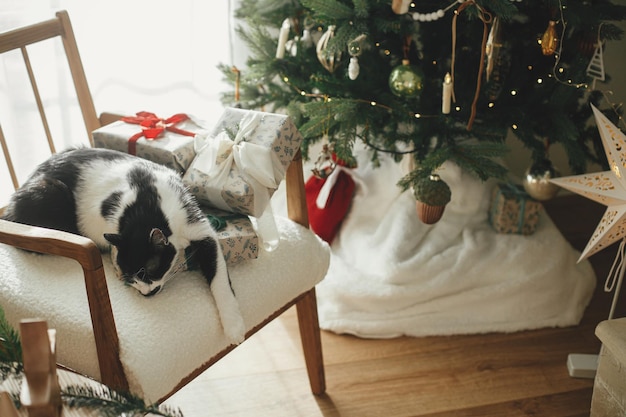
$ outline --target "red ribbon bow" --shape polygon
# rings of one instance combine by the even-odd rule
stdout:
[[[182,113],[174,115],[166,119],[159,118],[153,113],[143,111],[136,113],[136,116],[121,117],[122,122],[140,125],[142,130],[128,139],[128,150],[129,154],[136,155],[136,143],[139,138],[144,137],[149,140],[156,140],[164,131],[168,131],[186,136],[195,136],[195,133],[179,129],[174,125],[189,119],[187,115]]]

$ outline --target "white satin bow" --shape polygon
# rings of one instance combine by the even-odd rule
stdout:
[[[230,209],[221,196],[221,189],[218,185],[223,184],[234,163],[248,184],[252,187],[254,194],[254,216],[259,217],[262,212],[259,208],[265,208],[269,202],[270,194],[269,189],[276,189],[284,176],[285,172],[284,168],[271,148],[246,141],[249,136],[255,131],[261,122],[263,114],[255,112],[247,113],[240,122],[235,138],[231,140],[227,133],[223,131],[213,138],[196,136],[195,144],[197,156],[192,167],[209,176],[211,185],[216,185],[216,190],[209,192],[211,201],[219,205],[223,205],[223,209]]]

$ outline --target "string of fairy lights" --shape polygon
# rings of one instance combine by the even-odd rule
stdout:
[[[398,4],[396,12],[409,13],[413,20],[420,23],[426,23],[440,19],[449,11],[455,9],[454,13],[458,12],[454,7],[473,0],[455,0],[445,7],[429,13],[409,12],[415,9],[415,3],[409,0],[393,0]],[[536,84],[542,84],[545,78],[550,78],[562,85],[578,89],[584,89],[591,91],[589,82],[576,82],[571,79],[562,79],[565,69],[561,62],[563,43],[555,39],[558,46],[553,54],[555,61],[550,73],[537,77]],[[299,94],[303,96],[323,99],[328,103],[334,99],[326,93],[304,91],[292,83],[287,76],[283,76],[282,81]],[[604,98],[614,111],[619,120],[619,124],[626,127],[624,120],[620,113],[622,103],[615,104],[609,98],[613,93],[609,91],[602,91]],[[567,24],[563,11],[565,7],[559,0],[559,20],[560,28],[561,40],[565,39]],[[395,110],[391,107],[373,100],[357,99],[351,99],[353,102],[367,104],[391,112]],[[416,119],[440,117],[440,114],[426,114],[419,112],[409,112],[410,116]],[[496,107],[496,99],[487,103],[487,108],[492,109]],[[460,113],[463,109],[461,105],[454,103],[453,110]],[[600,27],[598,31],[597,48],[602,48],[602,42],[600,38]],[[519,95],[517,89],[512,89],[507,93],[513,96]],[[516,122],[510,126],[514,131],[520,127]],[[544,40],[540,37],[536,40],[540,48]],[[373,42],[374,47],[381,48],[380,42]],[[391,51],[385,50],[381,52],[386,55],[391,55]],[[284,46],[279,45],[277,52],[283,50]],[[532,65],[527,66],[528,71],[533,71]],[[520,2],[523,0],[511,0],[511,2]],[[438,65],[435,60],[431,65]],[[359,38],[360,43],[365,37]],[[317,31],[322,31],[321,26]],[[341,98],[345,101],[349,99]]]

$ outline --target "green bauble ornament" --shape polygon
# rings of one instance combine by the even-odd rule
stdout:
[[[402,65],[395,67],[392,71],[389,77],[389,87],[394,95],[404,98],[415,98],[419,96],[423,87],[424,73],[418,68],[410,65],[409,60],[402,60]]]

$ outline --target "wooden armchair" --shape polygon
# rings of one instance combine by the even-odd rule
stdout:
[[[108,255],[102,255],[93,242],[86,238],[58,231],[22,225],[0,220],[0,303],[9,321],[16,326],[22,318],[43,317],[58,333],[57,362],[62,366],[95,379],[115,389],[132,391],[153,401],[167,398],[236,347],[228,343],[219,324],[214,303],[207,285],[197,273],[186,272],[170,282],[162,293],[152,298],[143,298],[116,278]],[[329,261],[329,249],[308,228],[308,218],[304,190],[302,163],[299,153],[286,173],[287,206],[288,218],[276,218],[282,242],[274,252],[260,252],[259,258],[229,267],[233,288],[239,301],[249,337],[290,307],[296,305],[305,360],[313,394],[320,394],[326,391],[314,286],[325,276]],[[109,114],[98,119],[87,83],[68,15],[65,11],[59,11],[53,19],[0,34],[0,53],[21,50],[51,151],[55,149],[27,50],[29,45],[57,37],[62,40],[89,141],[93,130],[113,120]],[[11,152],[19,146],[18,141],[6,141],[0,124],[0,142],[14,187],[20,186]]]

